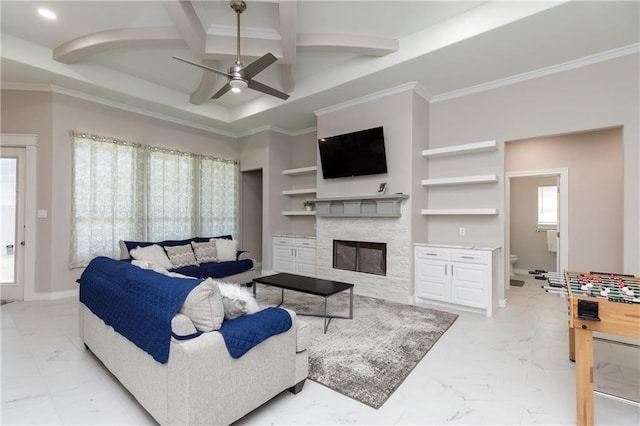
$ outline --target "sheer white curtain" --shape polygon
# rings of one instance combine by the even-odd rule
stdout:
[[[158,241],[168,239],[184,239],[195,236],[213,236],[229,234],[237,238],[239,217],[238,212],[238,184],[239,170],[237,162],[148,146],[122,140],[71,131],[73,147],[72,214],[72,244],[70,258],[70,268],[83,267],[94,257],[100,255],[119,258],[119,240]]]
[[[154,148],[149,150],[148,168],[147,239],[151,241],[159,241],[167,239],[181,239],[193,236],[197,233],[197,213],[195,201],[195,184],[196,156],[191,154]]]
[[[118,241],[125,235],[133,239],[142,238],[144,234],[144,199],[143,195],[144,181],[144,152],[134,143],[88,134],[72,132],[73,147],[72,216],[72,243],[70,264],[71,268],[85,266],[89,260],[98,255],[114,257],[118,254]]]
[[[237,163],[210,157],[201,157],[200,167],[200,234],[204,236],[214,236],[230,234],[236,239],[238,234],[238,210],[239,206],[238,193],[238,185],[239,169]]]

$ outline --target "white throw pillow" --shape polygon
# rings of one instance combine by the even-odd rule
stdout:
[[[196,260],[191,244],[185,244],[187,245],[174,246],[170,246],[164,247],[167,253],[172,264],[172,268],[178,268],[188,266],[199,266],[199,264]]]
[[[197,262],[202,263],[218,262],[217,248],[216,244],[213,240],[208,242],[191,242],[195,255]]]
[[[210,241],[214,241],[216,244],[218,262],[235,261],[237,256],[237,249],[238,245],[236,240],[232,240],[220,238],[215,239],[211,239]]]
[[[241,316],[255,313],[259,311],[260,309],[255,298],[250,290],[237,284],[230,283],[218,282],[218,286],[222,295],[222,303],[224,307],[224,315],[225,319],[234,319]]]
[[[189,317],[197,329],[204,332],[208,332],[216,330],[220,328],[225,317],[222,296],[217,283],[213,279],[208,278],[191,291],[178,312]]]
[[[131,257],[136,260],[149,262],[150,264],[154,264],[164,268],[169,269],[173,268],[173,265],[162,247],[156,244],[144,247],[139,246],[129,252]]]

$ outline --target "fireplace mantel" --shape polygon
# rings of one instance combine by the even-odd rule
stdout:
[[[409,198],[409,195],[403,194],[394,194],[392,195],[355,196],[347,197],[319,198],[314,200],[316,207],[316,216],[321,217],[401,217],[401,205],[402,201]]]

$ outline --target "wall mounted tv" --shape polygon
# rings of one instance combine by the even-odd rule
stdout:
[[[387,166],[383,130],[383,126],[369,129],[318,139],[320,157],[323,175],[324,179],[379,174],[387,173]]]

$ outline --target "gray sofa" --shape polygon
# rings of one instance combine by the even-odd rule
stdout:
[[[108,325],[81,301],[79,305],[79,334],[86,346],[160,424],[199,425],[223,425],[232,423],[287,389],[295,393],[300,391],[308,374],[308,349],[310,345],[309,325],[297,319],[295,312],[287,310],[293,325],[285,332],[269,337],[237,359],[231,357],[221,333],[217,331],[204,332],[197,337],[186,340],[171,338],[168,361],[162,364]],[[171,321],[172,332],[178,336],[187,336],[197,332],[191,318],[178,312]]]

